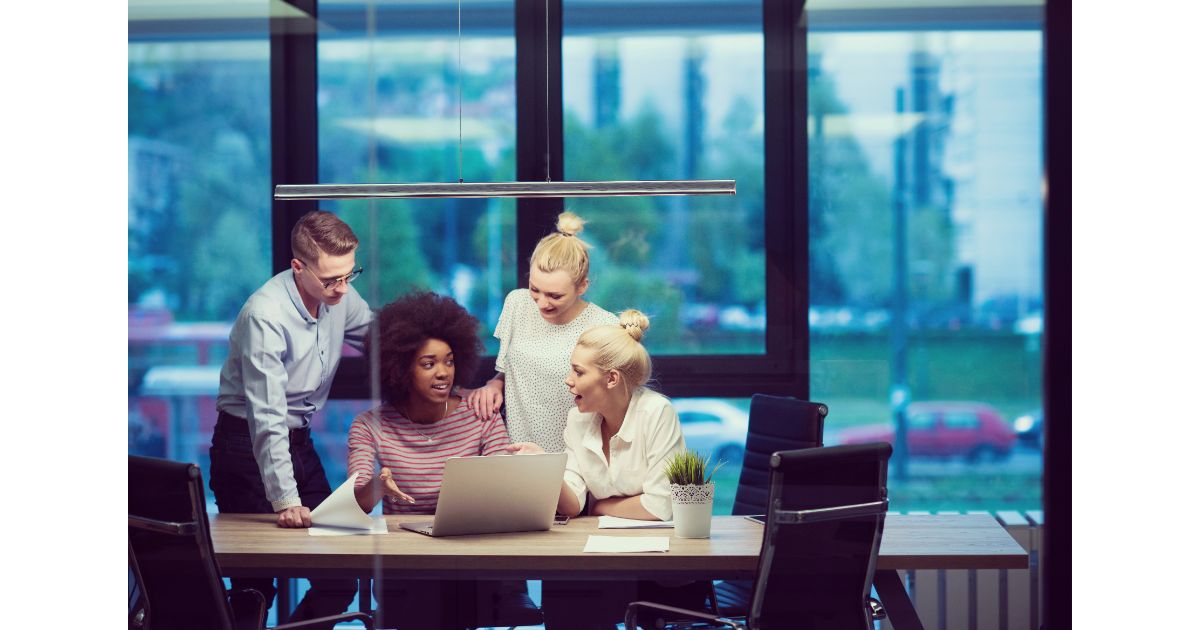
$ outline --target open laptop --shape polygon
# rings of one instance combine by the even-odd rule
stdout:
[[[566,453],[530,455],[502,455],[471,457],[452,457],[446,461],[444,475],[433,521],[401,524],[402,528],[435,537],[474,534],[548,530],[552,524],[565,469]]]

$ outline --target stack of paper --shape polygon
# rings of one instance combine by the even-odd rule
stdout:
[[[587,553],[625,553],[648,552],[667,552],[669,548],[669,537],[634,537],[589,535],[587,542],[583,551]]]
[[[654,528],[673,528],[673,521],[661,521],[630,519],[605,515],[599,517],[598,524],[598,529],[631,529]]]
[[[346,481],[311,512],[312,526],[307,530],[310,536],[333,536],[375,534],[388,534],[386,522],[382,516],[373,518],[363,512],[354,495],[354,483],[359,473],[355,473]]]

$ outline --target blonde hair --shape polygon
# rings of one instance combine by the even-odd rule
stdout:
[[[633,309],[624,311],[620,314],[618,324],[593,327],[584,332],[580,337],[577,345],[595,352],[594,364],[604,373],[614,369],[621,374],[627,388],[632,389],[642,386],[649,380],[652,367],[651,360],[641,341],[645,332],[650,326],[648,319],[642,312]]]
[[[561,269],[566,272],[576,287],[587,278],[589,270],[589,257],[588,250],[591,246],[577,236],[582,231],[586,221],[572,212],[566,211],[558,215],[556,231],[543,237],[537,245],[530,259],[530,267],[545,273],[550,273]]]

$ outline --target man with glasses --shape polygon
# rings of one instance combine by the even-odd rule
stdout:
[[[315,211],[303,215],[291,233],[292,260],[290,268],[273,277],[249,298],[237,316],[230,335],[229,355],[221,371],[217,402],[218,418],[212,439],[210,484],[220,512],[277,514],[279,527],[310,527],[310,512],[332,492],[310,434],[311,417],[325,404],[341,355],[343,342],[361,350],[372,318],[369,306],[350,284],[363,271],[354,261],[358,240],[348,225],[329,212]],[[290,619],[296,621],[343,613],[358,590],[356,580],[311,579],[312,587]],[[232,579],[233,589],[252,588],[261,591],[269,604],[275,597],[274,581],[267,579]]]

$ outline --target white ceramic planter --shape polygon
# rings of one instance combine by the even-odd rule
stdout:
[[[703,485],[683,485],[671,484],[672,506],[675,536],[682,538],[710,538],[713,503],[715,488],[714,482]]]

